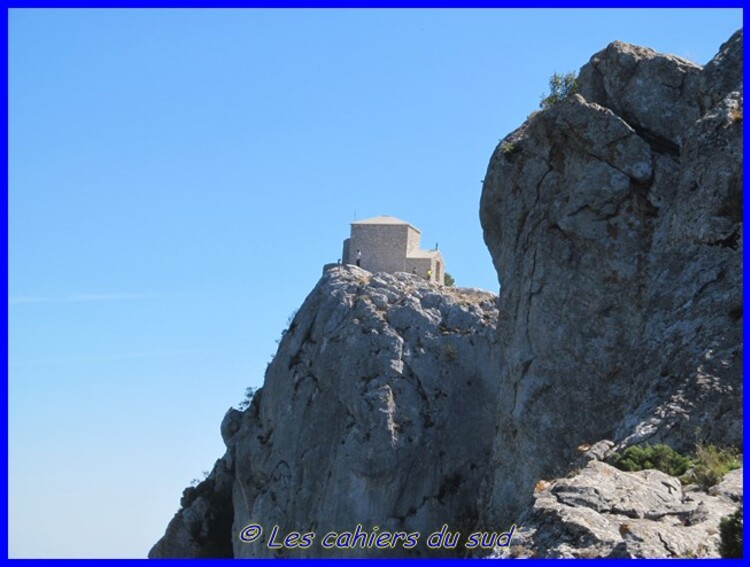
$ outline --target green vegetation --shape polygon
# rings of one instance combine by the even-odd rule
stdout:
[[[720,523],[720,543],[719,550],[722,558],[742,558],[742,547],[743,537],[742,533],[743,525],[743,509],[741,506],[736,512],[729,516],[723,517]]]
[[[656,469],[672,476],[680,476],[686,473],[692,463],[689,458],[681,455],[668,446],[661,444],[653,445],[647,444],[643,446],[630,446],[622,453],[615,454],[613,458],[613,465],[622,470],[632,472],[648,469]]]
[[[690,457],[681,455],[668,446],[659,444],[651,446],[650,444],[629,447],[621,453],[616,453],[612,458],[612,464],[622,470],[633,472],[648,469],[656,469],[672,476],[679,477],[683,484],[696,483],[704,490],[719,483],[728,472],[741,466],[741,457],[738,451],[732,448],[719,448],[713,445],[706,445],[699,443],[696,447],[694,455]]]
[[[693,467],[684,480],[697,483],[705,490],[719,483],[728,471],[741,467],[741,460],[737,450],[730,448],[718,448],[712,445],[697,444],[696,449]]]
[[[504,154],[510,154],[514,153],[516,149],[517,149],[515,144],[511,142],[502,142],[500,148],[501,152]]]
[[[444,276],[444,282],[445,286],[451,287],[455,285],[455,281],[451,274],[445,271]]]
[[[573,72],[569,72],[564,74],[554,73],[549,81],[550,93],[548,96],[542,95],[540,107],[545,110],[557,103],[578,92],[577,74]]]

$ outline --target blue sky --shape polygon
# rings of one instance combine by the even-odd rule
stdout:
[[[259,386],[285,323],[318,281],[323,263],[337,261],[350,221],[388,213],[420,227],[425,248],[439,242],[448,270],[460,285],[498,290],[497,279],[477,220],[481,181],[495,144],[536,109],[551,73],[576,70],[595,52],[617,39],[680,55],[703,65],[741,24],[740,10],[502,10],[11,10],[9,20],[9,544],[11,557],[144,557],[178,508],[181,490],[224,453],[218,427],[227,408],[239,402],[246,386]]]

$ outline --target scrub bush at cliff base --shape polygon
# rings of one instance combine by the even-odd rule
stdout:
[[[742,533],[743,527],[743,509],[741,506],[735,513],[722,519],[720,525],[720,535],[721,539],[720,546],[720,553],[723,558],[742,558],[742,547],[743,537]]]

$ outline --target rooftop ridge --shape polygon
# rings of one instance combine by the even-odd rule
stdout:
[[[387,224],[396,225],[405,225],[410,227],[421,234],[421,231],[410,223],[396,217],[384,215],[364,219],[355,221],[349,224],[356,225],[383,225]]]

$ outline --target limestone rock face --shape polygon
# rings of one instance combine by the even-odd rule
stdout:
[[[586,100],[608,108],[639,132],[641,136],[650,136],[675,149],[682,143],[683,137],[702,113],[696,98],[696,84],[701,71],[700,66],[675,56],[659,54],[648,48],[631,45],[617,41],[592,57],[589,63],[582,68],[579,75],[580,91]]]
[[[221,429],[228,451],[216,467],[230,471],[234,481],[231,498],[224,505],[233,511],[234,527],[223,535],[223,543],[233,548],[233,557],[308,556],[402,556],[419,553],[419,548],[408,550],[401,545],[382,552],[358,548],[342,551],[323,549],[318,542],[328,531],[352,531],[360,523],[365,530],[420,532],[422,539],[448,521],[453,529],[470,529],[477,517],[479,488],[488,471],[495,426],[495,404],[499,395],[496,296],[479,290],[442,288],[411,274],[372,274],[353,266],[330,267],[295,316],[266,375],[265,384],[245,412],[229,410]],[[202,556],[201,530],[192,520],[195,503],[181,509],[163,539],[153,548],[151,556]],[[311,548],[294,550],[270,550],[265,543],[274,525],[279,525],[279,539],[292,531],[317,533]],[[265,530],[261,541],[243,544],[238,537],[240,529],[255,522]]]
[[[579,72],[580,93],[534,115],[501,142],[491,158],[482,192],[480,217],[501,285],[499,311],[509,315],[498,328],[501,352],[500,382],[506,395],[499,400],[494,474],[485,503],[485,522],[507,522],[529,505],[535,482],[565,474],[578,446],[612,438],[620,445],[646,441],[667,443],[679,451],[689,451],[698,439],[720,445],[741,445],[742,267],[742,34],[740,30],[722,47],[720,53],[703,69],[684,60],[618,42],[597,53]],[[642,555],[656,553],[656,548],[643,549]]]
[[[741,472],[733,472],[708,494],[659,472],[623,473],[604,463],[613,451],[639,442],[664,443],[685,454],[698,442],[741,446],[742,342],[742,31],[735,33],[706,67],[617,41],[592,57],[579,73],[580,93],[535,114],[500,143],[490,161],[481,196],[480,219],[501,286],[499,297],[478,290],[442,288],[410,274],[372,274],[353,266],[329,266],[285,333],[260,390],[245,411],[228,410],[220,427],[227,450],[204,482],[185,491],[181,507],[149,557],[218,557],[435,556],[461,554],[459,550],[427,551],[423,546],[427,535],[447,523],[452,531],[504,531],[516,523],[519,538],[495,556],[592,557],[716,556],[719,518],[732,512],[742,499]],[[320,546],[326,533],[354,531],[359,524],[364,532],[421,533],[417,547],[327,549]],[[243,543],[239,534],[256,523],[264,531],[255,542]],[[276,525],[275,544],[293,532],[290,549],[268,547]],[[302,536],[316,534],[308,547]]]
[[[514,540],[514,545],[499,550],[498,557],[586,558],[591,557],[627,558],[656,557],[717,557],[720,519],[734,512],[742,498],[742,469],[731,471],[720,484],[712,488],[708,494],[694,485],[683,487],[678,479],[655,470],[624,472],[595,460],[573,477],[555,481],[535,494],[533,508],[526,516]]]

